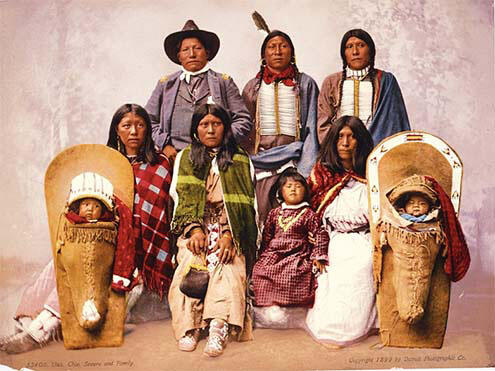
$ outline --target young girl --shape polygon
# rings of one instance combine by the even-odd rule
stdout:
[[[283,315],[278,307],[311,307],[314,301],[315,285],[313,274],[323,272],[327,259],[328,235],[320,225],[319,219],[309,206],[309,190],[305,179],[299,174],[295,168],[289,168],[283,172],[270,191],[270,199],[276,198],[282,201],[281,206],[271,210],[269,214],[264,228],[259,258],[254,267],[252,277],[255,299],[255,305],[259,307],[271,307],[264,310],[254,308],[258,325],[260,317],[265,316],[268,322],[277,322]],[[273,324],[267,327],[280,327]]]

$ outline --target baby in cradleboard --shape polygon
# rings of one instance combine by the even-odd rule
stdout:
[[[96,173],[86,172],[75,177],[72,181],[68,199],[69,211],[62,215],[59,220],[55,256],[58,295],[60,306],[64,346],[69,349],[87,348],[101,346],[120,346],[123,341],[123,324],[125,316],[125,299],[123,294],[129,290],[135,265],[135,253],[131,211],[113,193],[113,185],[104,177]],[[113,291],[109,290],[110,285]]]
[[[395,210],[401,216],[400,228],[385,220],[381,224],[380,245],[387,245],[387,238],[396,237],[398,242],[405,245],[423,246],[427,236],[434,237],[435,243],[439,248],[442,255],[446,257],[445,266],[445,272],[454,282],[461,279],[468,269],[470,260],[469,253],[462,229],[449,197],[438,182],[433,177],[421,175],[413,175],[402,180],[387,193],[388,200]]]
[[[78,282],[70,282],[80,288],[90,285],[84,272],[93,259],[101,267],[103,263],[99,252],[87,255],[85,260],[69,250],[75,246],[74,252],[87,250],[91,244],[97,250],[106,249],[110,251],[111,256],[106,259],[110,261],[110,270],[107,274],[111,280],[111,286],[114,291],[122,293],[130,290],[134,262],[132,230],[132,215],[130,209],[113,195],[113,185],[104,177],[96,173],[86,172],[73,177],[66,205],[59,218],[56,247],[57,259],[46,267],[33,284],[29,285],[22,296],[15,318],[17,322],[17,333],[0,339],[0,350],[15,354],[38,348],[53,340],[60,340],[62,331],[61,326],[65,313],[59,301],[65,302],[68,298],[59,296],[55,282],[55,267],[60,259],[76,268],[78,275],[71,275],[71,279],[80,278]],[[98,302],[94,300],[87,300],[82,308],[80,325],[89,329],[98,328],[105,319],[105,314],[98,311]],[[58,265],[58,269],[65,271],[66,266]],[[62,251],[68,251],[63,258]]]
[[[64,215],[72,224],[85,223],[95,223],[99,221],[113,221],[113,215],[105,204],[97,198],[93,197],[82,198],[75,200],[69,204],[68,212]],[[50,332],[46,329],[52,329],[60,325],[58,301],[51,306],[49,304],[30,324],[29,329],[30,335],[34,337],[41,344]],[[88,308],[85,314],[88,318],[93,320],[97,319],[98,313],[92,308]]]
[[[268,328],[289,328],[302,327],[307,308],[313,306],[316,284],[315,275],[324,272],[327,259],[328,234],[321,226],[320,220],[309,206],[309,189],[305,179],[299,174],[295,168],[289,168],[283,172],[270,191],[270,198],[278,200],[281,205],[271,210],[265,223],[258,259],[253,269],[252,278],[255,305],[254,309],[256,326]]]
[[[67,202],[68,210],[64,215],[70,226],[89,223],[99,226],[98,222],[112,222],[110,229],[115,232],[106,234],[111,235],[115,234],[114,238],[106,237],[116,250],[111,286],[117,292],[126,292],[130,290],[130,281],[134,279],[130,274],[134,272],[134,244],[132,226],[132,218],[130,209],[119,199],[113,194],[113,185],[104,177],[96,173],[88,172],[80,174],[72,179],[71,186]],[[99,241],[105,239],[105,234],[97,228],[95,231],[85,231],[81,241],[92,240]],[[57,249],[64,245],[68,234],[63,232],[68,230],[64,226],[62,217],[58,228]]]
[[[387,200],[381,220],[377,226],[377,240],[375,244],[373,269],[375,282],[378,287],[378,306],[381,342],[386,346],[429,348],[442,348],[447,322],[451,281],[455,282],[463,278],[467,271],[470,263],[469,251],[458,219],[450,197],[432,176],[414,174],[401,180],[386,193]]]

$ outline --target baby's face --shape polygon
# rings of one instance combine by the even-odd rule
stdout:
[[[103,210],[101,203],[97,199],[91,198],[86,198],[81,200],[79,211],[79,216],[84,217],[89,220],[97,220],[101,217]]]
[[[405,212],[411,215],[415,216],[419,216],[428,213],[430,206],[428,201],[426,198],[419,195],[412,195],[408,200],[405,205]]]

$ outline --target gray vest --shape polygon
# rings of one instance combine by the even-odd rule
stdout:
[[[183,79],[180,83],[178,92],[172,113],[171,122],[171,130],[170,134],[171,138],[171,143],[177,150],[181,150],[191,143],[190,134],[191,121],[194,111],[198,106],[207,102],[208,97],[210,94],[207,77],[207,73],[203,73],[200,75],[191,77],[190,83],[188,85]]]

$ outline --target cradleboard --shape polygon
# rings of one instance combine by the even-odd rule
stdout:
[[[407,183],[409,179],[416,180],[411,183],[417,184],[418,179],[424,181],[424,188],[428,188],[428,177],[434,178],[450,198],[456,214],[459,212],[462,174],[462,162],[454,150],[442,139],[423,131],[409,131],[396,134],[380,142],[367,158],[367,174],[369,198],[370,226],[374,247],[373,273],[377,290],[377,305],[381,343],[386,346],[429,348],[442,348],[448,315],[450,292],[450,280],[444,270],[445,255],[444,238],[439,220],[412,224],[401,217],[390,201],[393,192],[400,185],[413,190]]]
[[[134,178],[132,168],[129,162],[121,153],[104,145],[96,144],[82,144],[65,149],[52,160],[45,174],[45,194],[52,249],[55,265],[64,346],[69,349],[115,346],[120,346],[123,342],[123,335],[126,307],[124,294],[117,293],[110,289],[117,231],[116,224],[112,222],[98,222],[73,225],[67,221],[65,215],[72,178],[84,172],[96,173],[107,179],[113,186],[113,193],[132,211],[134,192]],[[92,300],[99,312],[100,320],[90,326],[83,322],[81,313],[88,310],[84,306],[88,300]]]

